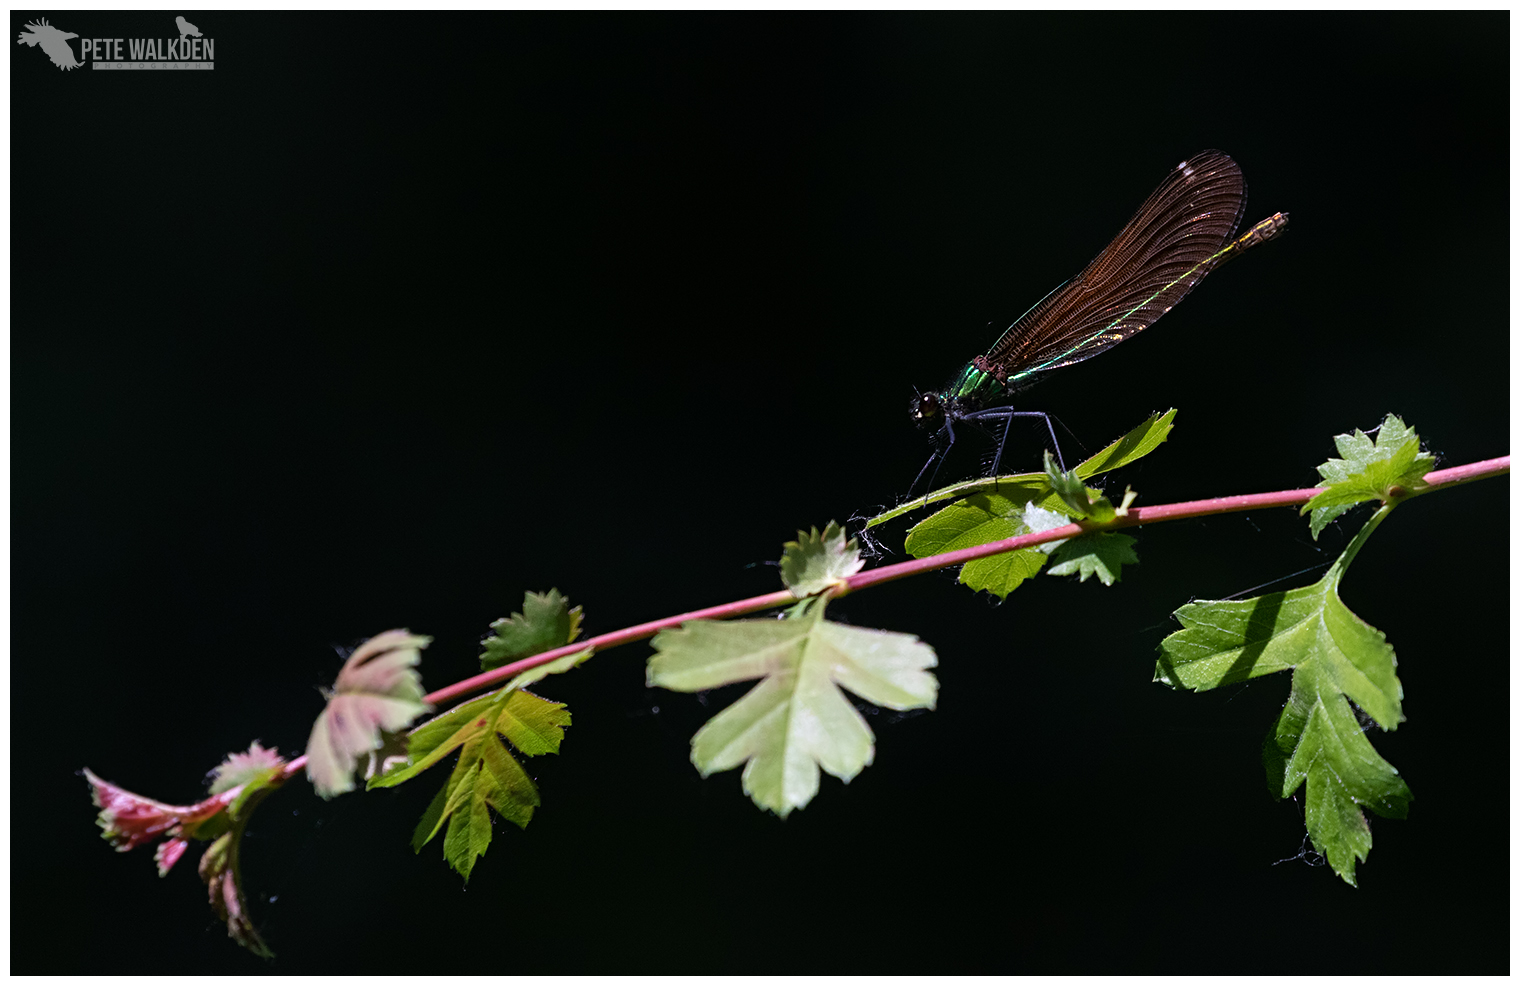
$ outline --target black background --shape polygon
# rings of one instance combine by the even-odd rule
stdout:
[[[743,687],[699,698],[644,689],[645,643],[611,651],[538,689],[575,714],[561,754],[532,762],[544,803],[526,832],[502,825],[466,891],[431,845],[414,857],[410,829],[442,778],[325,803],[294,781],[254,818],[244,864],[255,919],[279,957],[269,966],[236,947],[208,911],[191,856],[159,881],[148,849],[117,857],[99,840],[80,767],[171,803],[198,798],[204,772],[254,738],[298,754],[345,645],[397,625],[435,636],[422,670],[429,688],[469,675],[486,625],[552,585],[585,606],[589,634],[777,589],[772,561],[796,528],[868,514],[904,494],[925,453],[905,414],[912,388],[939,386],[1029,305],[1088,261],[1178,160],[1209,146],[1234,155],[1251,183],[1246,222],[1290,210],[1289,234],[1220,271],[1155,327],[1103,357],[1053,376],[1023,400],[1057,414],[1090,453],[1158,409],[1180,408],[1173,440],[1122,476],[1149,503],[1310,486],[1336,435],[1400,412],[1448,466],[1508,452],[1508,15],[968,14],[964,15],[628,14],[333,16],[185,12],[217,45],[214,73],[59,72],[35,49],[12,47],[13,369],[12,970],[16,972],[1505,972],[1508,968],[1507,481],[1484,481],[1401,508],[1358,557],[1342,596],[1397,647],[1408,723],[1373,740],[1416,792],[1408,821],[1371,820],[1376,845],[1355,889],[1300,859],[1301,804],[1268,797],[1257,748],[1287,693],[1286,675],[1198,696],[1151,683],[1154,650],[1183,602],[1311,582],[1357,529],[1366,507],[1315,542],[1289,509],[1146,528],[1121,585],[1036,578],[998,607],[940,575],[898,582],[835,604],[832,617],[919,635],[939,652],[940,706],[929,716],[872,715],[877,763],[782,822],[752,807],[734,771],[702,781],[687,761],[689,735]],[[168,37],[171,14],[42,14],[85,37]],[[1041,444],[1025,435],[1009,454],[1032,467]]]

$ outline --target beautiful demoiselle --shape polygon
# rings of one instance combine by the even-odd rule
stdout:
[[[1042,418],[1061,458],[1050,418],[1044,411],[1017,411],[1003,403],[1045,373],[1090,358],[1141,331],[1165,314],[1211,271],[1244,250],[1277,236],[1287,225],[1287,213],[1276,213],[1233,240],[1244,210],[1247,186],[1237,162],[1218,150],[1205,150],[1178,164],[1115,237],[1080,274],[1055,289],[1009,327],[987,353],[970,361],[947,388],[914,396],[911,415],[921,427],[935,429],[933,453],[912,486],[945,457],[955,440],[955,424],[965,422],[983,426],[1002,424],[990,474],[996,474],[1014,417]]]

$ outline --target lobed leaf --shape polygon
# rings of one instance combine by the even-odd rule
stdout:
[[[307,774],[319,796],[329,798],[353,790],[357,758],[383,747],[382,733],[399,731],[428,709],[416,667],[430,638],[411,634],[404,630],[394,630],[375,636],[355,649],[341,669],[333,693],[312,728],[307,751]]]
[[[841,691],[842,687],[877,705],[893,709],[934,708],[938,682],[926,669],[937,664],[933,650],[909,635],[846,626],[822,620],[822,602],[798,618],[786,620],[691,621],[656,636],[646,675],[649,686],[691,692],[760,677],[760,684],[704,725],[692,739],[692,759],[702,776],[744,765],[743,788],[756,804],[783,817],[809,803],[818,791],[820,768],[847,783],[874,759],[874,735]]]
[[[230,753],[225,761],[212,771],[213,781],[209,788],[209,794],[218,794],[252,781],[272,768],[281,766],[284,762],[275,748],[265,749],[255,739],[246,753]]]
[[[241,841],[254,807],[285,781],[284,762],[274,749],[265,750],[255,741],[246,753],[233,753],[212,773],[211,796],[189,807],[170,805],[129,792],[84,770],[95,804],[101,809],[97,820],[105,837],[121,852],[162,839],[153,855],[160,877],[165,876],[185,852],[191,840],[211,840],[197,868],[207,886],[211,907],[227,927],[230,938],[264,958],[273,956],[249,919],[238,859]],[[243,788],[230,803],[222,795],[236,787]]]
[[[168,804],[136,794],[100,778],[85,767],[82,772],[91,788],[92,801],[99,810],[96,820],[104,838],[119,852],[125,852],[162,838],[176,841],[180,844],[167,852],[160,847],[158,858],[160,876],[165,875],[183,851],[186,840],[211,828],[225,813],[225,806],[215,797],[187,806]]]
[[[1293,671],[1292,693],[1263,752],[1269,783],[1276,797],[1288,797],[1307,780],[1306,822],[1312,842],[1345,881],[1355,886],[1355,859],[1365,861],[1372,842],[1359,806],[1393,817],[1404,817],[1411,794],[1393,767],[1376,754],[1358,726],[1347,700],[1353,701],[1387,731],[1402,722],[1402,687],[1395,673],[1396,659],[1383,634],[1356,617],[1339,598],[1338,589],[1350,562],[1389,508],[1374,516],[1323,578],[1313,585],[1245,600],[1191,603],[1175,612],[1184,629],[1162,640],[1155,678],[1172,686],[1200,691],[1289,669]]]
[[[1387,501],[1428,489],[1422,477],[1435,465],[1434,456],[1419,451],[1419,435],[1396,415],[1388,414],[1379,429],[1376,441],[1358,429],[1349,434],[1335,436],[1336,447],[1344,458],[1328,460],[1317,468],[1324,482],[1322,490],[1300,510],[1311,515],[1311,533],[1314,538],[1333,520],[1356,504],[1370,500]]]
[[[1349,885],[1356,886],[1355,862],[1366,862],[1372,843],[1370,830],[1361,809],[1363,805],[1383,817],[1406,818],[1412,794],[1396,769],[1376,753],[1326,666],[1311,660],[1295,669],[1290,699],[1264,744],[1263,757],[1271,790],[1278,798],[1290,797],[1301,784],[1306,785],[1305,823],[1313,845]]]
[[[1174,687],[1201,691],[1297,667],[1310,660],[1320,663],[1340,689],[1368,712],[1385,729],[1393,729],[1404,720],[1401,707],[1402,687],[1396,675],[1394,652],[1382,633],[1363,622],[1345,606],[1336,592],[1345,569],[1339,562],[1316,584],[1245,600],[1192,602],[1174,613],[1184,628],[1162,640],[1155,678]]]
[[[449,864],[468,881],[476,861],[487,852],[492,836],[490,808],[520,827],[526,827],[540,801],[536,787],[525,771],[509,753],[495,730],[489,730],[474,738],[462,754],[447,784],[440,790],[414,832],[412,843],[417,852],[447,824],[444,841],[444,855]],[[569,713],[563,713],[563,724],[569,724]]]
[[[484,650],[480,657],[482,669],[489,670],[572,642],[579,635],[582,616],[582,607],[569,608],[567,599],[552,587],[548,593],[525,592],[522,612],[494,621],[491,626],[495,634],[482,642]]]
[[[916,525],[908,533],[904,549],[914,557],[919,558],[989,543],[1030,532],[1023,519],[1024,506],[1034,503],[1045,504],[1047,508],[1057,506],[1047,484],[1030,482],[1011,484],[995,493],[981,493],[953,503]],[[1021,582],[1037,573],[1045,561],[1045,555],[1037,549],[1024,549],[972,561],[962,567],[958,580],[975,590],[984,591],[1005,599]]]
[[[476,860],[485,853],[492,835],[489,807],[518,826],[525,828],[541,801],[535,784],[502,742],[503,737],[524,756],[557,752],[571,718],[563,703],[552,702],[518,688],[504,688],[431,721],[412,733],[411,764],[371,779],[371,788],[399,785],[459,749],[456,766],[415,829],[412,844],[417,852],[447,825],[443,849],[447,862],[468,881]]]
[[[503,688],[459,707],[418,727],[410,736],[409,754],[411,763],[397,767],[372,779],[368,786],[372,788],[397,786],[439,762],[449,754],[493,732],[504,734],[525,755],[556,753],[563,738],[563,727],[570,725],[570,716],[562,703],[554,703],[524,690]]]
[[[1122,564],[1137,564],[1139,560],[1133,548],[1136,539],[1127,535],[1104,531],[1086,533],[1062,542],[1052,555],[1052,564],[1046,573],[1054,576],[1077,575],[1082,583],[1095,574],[1105,586],[1119,581]]]
[[[262,958],[273,958],[274,954],[263,941],[249,917],[240,864],[242,840],[254,810],[261,801],[285,782],[282,763],[261,767],[245,779],[241,793],[228,807],[226,814],[231,823],[230,830],[216,839],[203,855],[197,871],[207,885],[209,900],[214,911],[226,924],[229,936]]]
[[[572,718],[562,703],[552,702],[524,690],[525,686],[580,665],[594,653],[589,648],[521,672],[498,690],[464,703],[410,730],[406,761],[368,780],[368,788],[390,787],[406,782],[458,750],[458,761],[413,832],[412,845],[416,852],[444,830],[444,859],[468,881],[477,860],[487,852],[492,836],[491,811],[524,828],[541,802],[536,786],[509,750],[503,739],[525,757],[557,752]],[[546,595],[530,594],[522,613],[492,626],[510,625],[507,631],[519,642],[530,638],[538,652],[563,645],[579,633],[579,609],[571,610],[555,590]],[[563,636],[545,636],[544,625]],[[532,655],[511,653],[510,660]]]
[[[977,494],[945,507],[910,530],[904,547],[912,557],[923,557],[976,546],[1070,523],[1070,509],[1044,479],[1007,484],[996,493]],[[974,560],[963,565],[958,580],[969,587],[1004,599],[1022,582],[1040,571],[1054,543]]]
[[[859,571],[864,565],[856,539],[846,540],[843,530],[831,519],[821,536],[815,526],[808,534],[798,530],[798,540],[785,543],[780,565],[782,581],[795,597],[801,598],[819,593]]]

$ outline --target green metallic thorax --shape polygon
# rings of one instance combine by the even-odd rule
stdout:
[[[1006,389],[1004,383],[991,373],[977,367],[977,361],[973,361],[965,366],[954,382],[948,387],[944,395],[948,403],[972,409],[978,408],[1003,395]]]

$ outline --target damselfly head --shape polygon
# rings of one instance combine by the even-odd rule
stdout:
[[[915,423],[923,428],[938,426],[942,422],[944,415],[944,406],[941,396],[932,392],[917,394],[910,402],[910,414]]]

